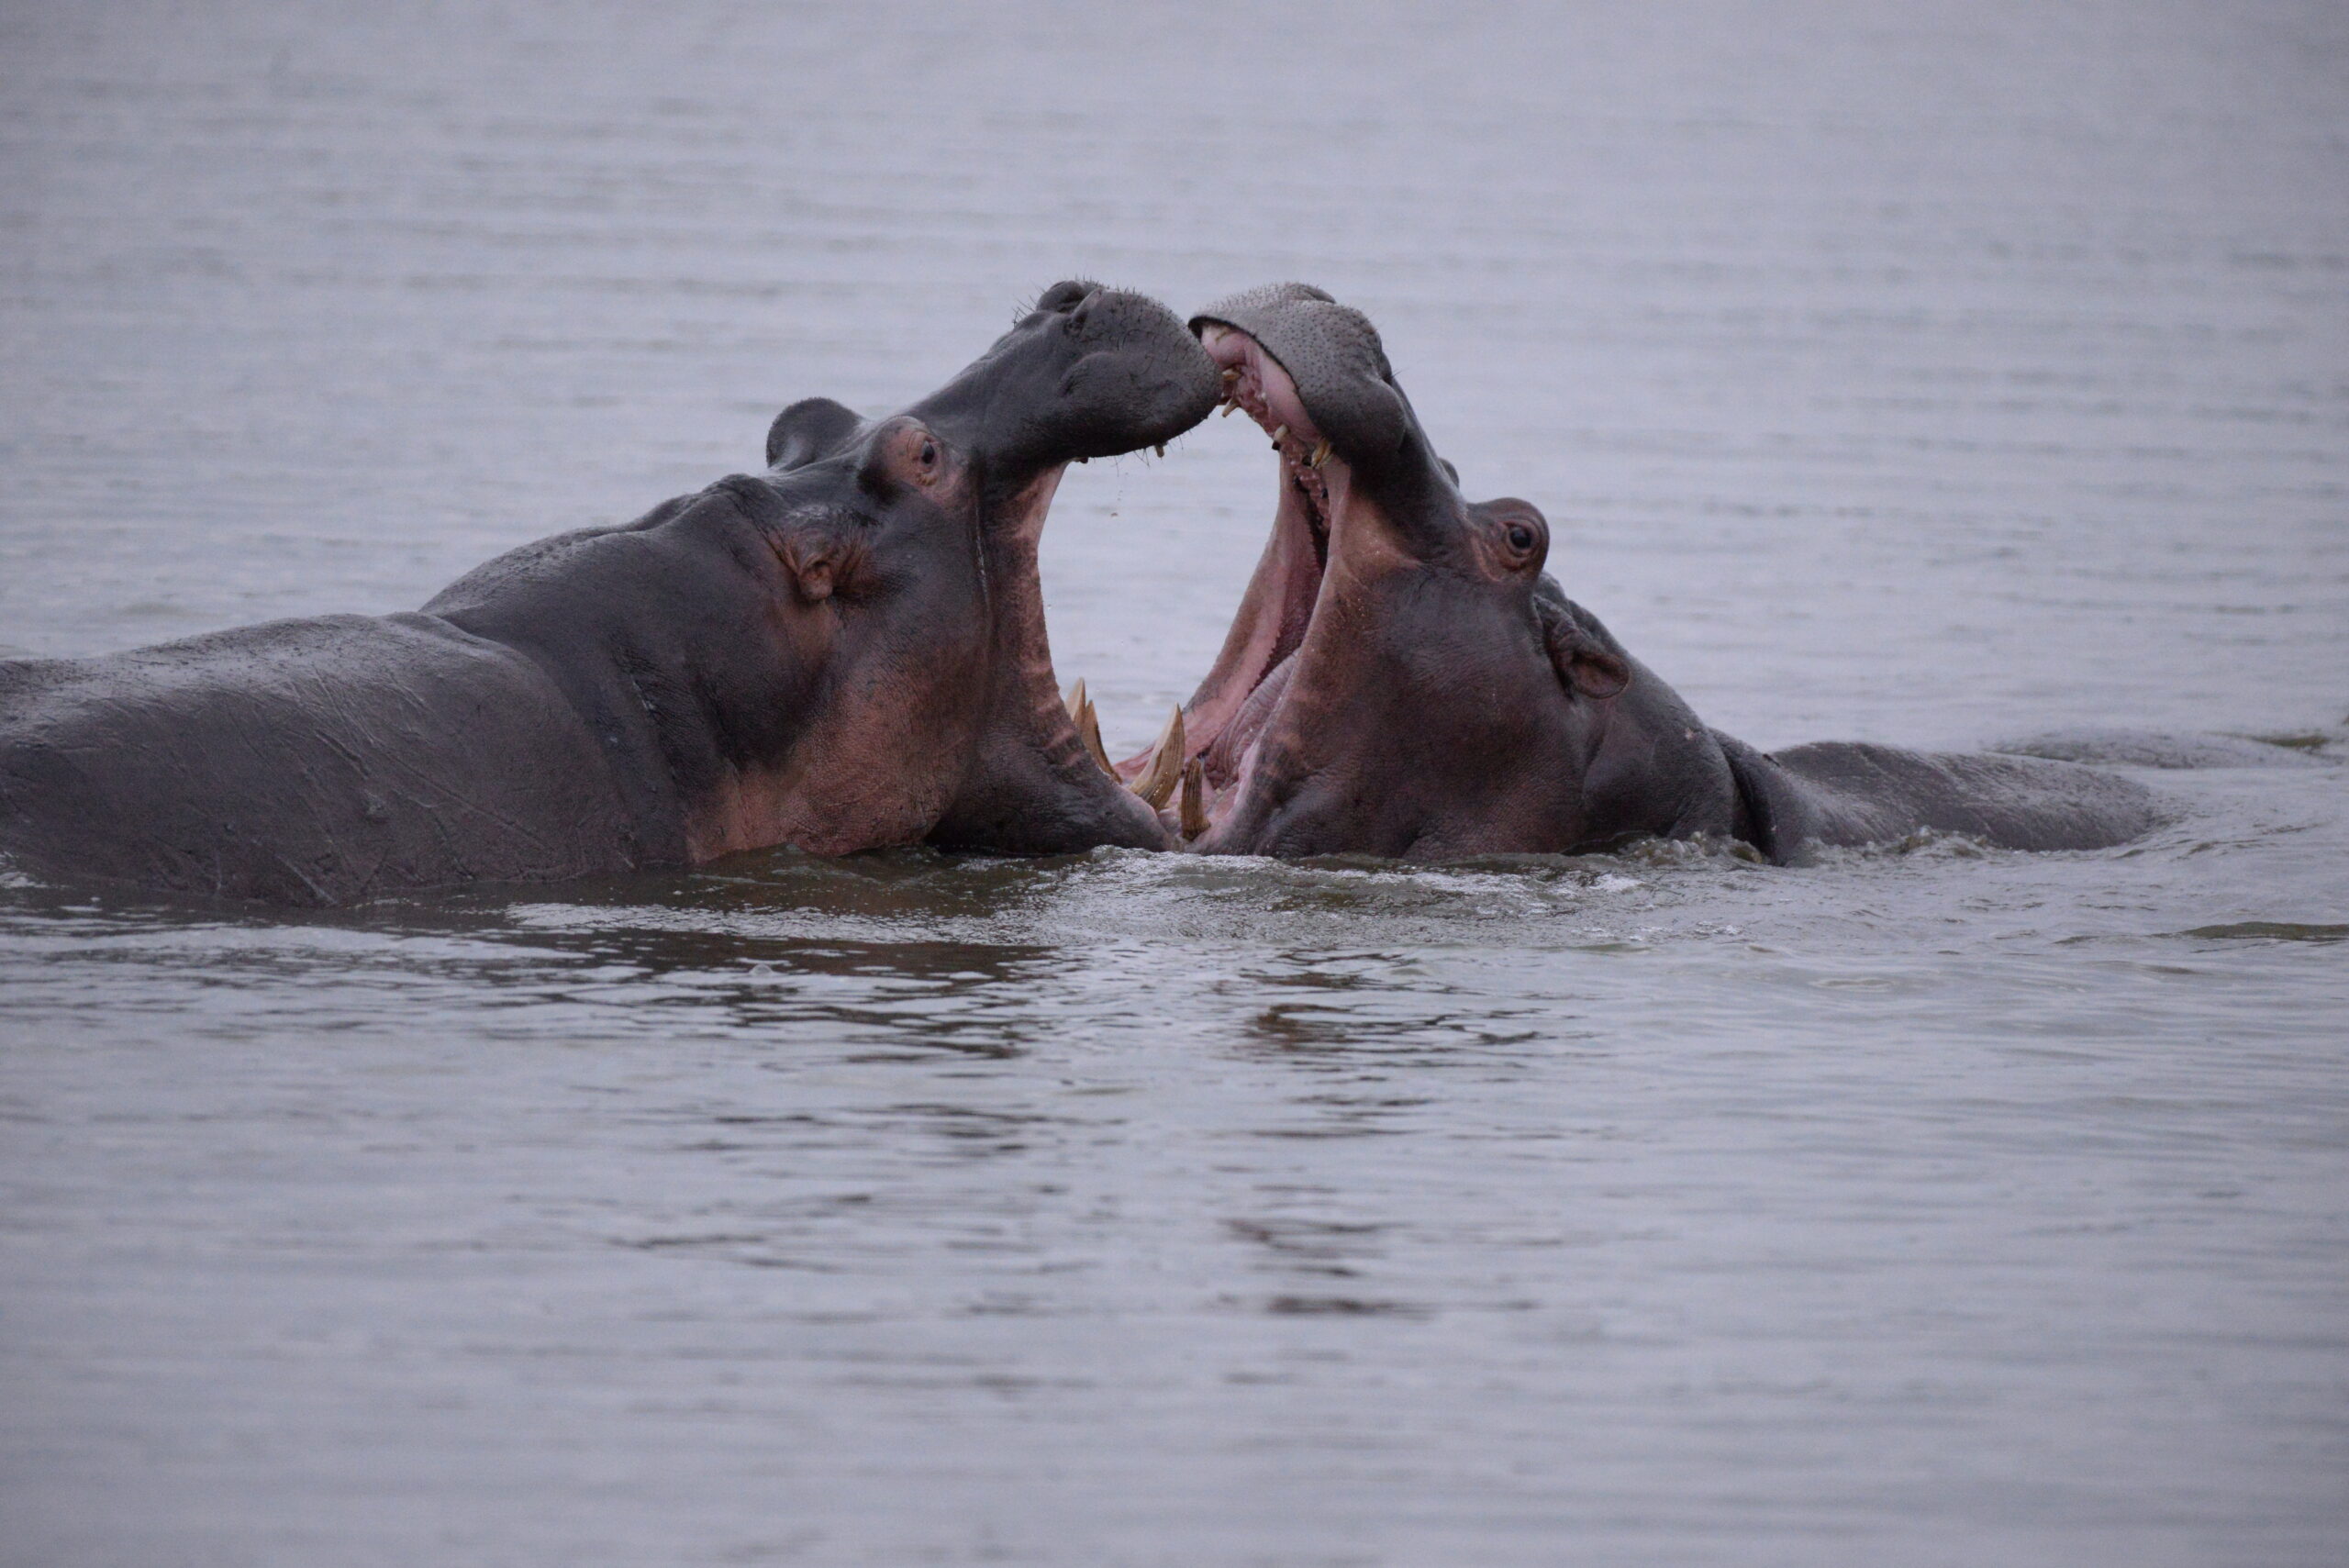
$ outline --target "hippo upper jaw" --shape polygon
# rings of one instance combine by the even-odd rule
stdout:
[[[1019,323],[960,375],[908,410],[976,457],[998,495],[1016,495],[1041,471],[1063,463],[1121,454],[1168,441],[1203,421],[1219,399],[1215,367],[1180,319],[1154,299],[1073,280],[1049,288]]]

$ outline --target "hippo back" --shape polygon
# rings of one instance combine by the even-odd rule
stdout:
[[[1728,762],[1738,795],[1736,835],[1754,844],[1775,862],[1789,862],[1817,845],[1856,846],[1897,841],[1920,829],[1961,834],[2000,848],[2032,851],[2080,851],[2110,848],[2141,837],[2172,817],[2169,803],[2136,781],[2073,763],[2026,757],[1921,752],[1863,742],[1814,742],[1767,754],[1717,731],[1710,732]]]
[[[43,877],[117,880],[205,895],[314,906],[344,904],[382,892],[475,880],[539,881],[626,869],[637,859],[630,825],[594,739],[540,668],[522,655],[425,615],[337,616],[273,622],[93,659],[0,662],[0,855]]]

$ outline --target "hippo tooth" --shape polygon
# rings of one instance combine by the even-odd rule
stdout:
[[[1194,756],[1186,765],[1181,777],[1178,809],[1180,831],[1186,840],[1197,839],[1208,829],[1208,823],[1205,808],[1205,787],[1202,759]]]
[[[1226,402],[1221,410],[1221,417],[1227,417],[1233,413],[1239,410],[1241,405],[1235,400]]]
[[[1228,387],[1238,382],[1241,375],[1240,370],[1236,368],[1225,368],[1221,373],[1221,379],[1224,384]]]
[[[1288,434],[1288,428],[1283,423],[1274,430],[1271,437],[1272,444],[1277,448],[1281,442],[1286,439]]]
[[[1154,809],[1163,806],[1173,796],[1184,764],[1185,741],[1183,712],[1178,704],[1174,710],[1144,769],[1129,787]]]
[[[1320,468],[1331,454],[1332,449],[1331,444],[1326,438],[1317,445],[1309,458],[1309,465],[1317,470]]]
[[[1093,704],[1086,699],[1075,722],[1079,737],[1088,754],[1097,766],[1114,781],[1118,776],[1108,758],[1101,738],[1097,713]]]
[[[1063,700],[1081,742],[1088,755],[1103,771],[1115,779],[1116,774],[1100,737],[1097,712],[1087,694],[1085,680],[1080,677],[1068,690]]]

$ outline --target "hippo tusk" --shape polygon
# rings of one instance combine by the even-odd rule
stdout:
[[[1309,459],[1309,466],[1317,470],[1324,464],[1332,452],[1331,443],[1325,438],[1314,449]]]
[[[1180,832],[1185,840],[1195,840],[1204,833],[1209,826],[1205,807],[1205,786],[1202,759],[1194,757],[1186,764],[1181,778],[1178,810]]]
[[[1185,739],[1182,708],[1176,706],[1144,769],[1129,787],[1154,809],[1163,806],[1173,796],[1184,764]]]
[[[1078,735],[1089,756],[1103,772],[1114,780],[1118,776],[1108,758],[1100,733],[1097,712],[1089,698],[1085,704],[1077,723]]]
[[[1117,776],[1100,736],[1097,712],[1088,695],[1084,679],[1080,677],[1064,695],[1063,700],[1081,743],[1089,756],[1103,771],[1113,778]]]
[[[1272,444],[1277,449],[1288,434],[1288,428],[1283,423],[1274,430],[1271,437]]]

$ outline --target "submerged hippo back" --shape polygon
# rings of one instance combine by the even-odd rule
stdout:
[[[422,614],[341,616],[273,622],[94,659],[0,662],[0,853],[33,874],[125,880],[153,887],[289,904],[332,906],[386,891],[476,879],[537,881],[627,869],[638,857],[629,825],[594,739],[545,674],[525,657]]]

